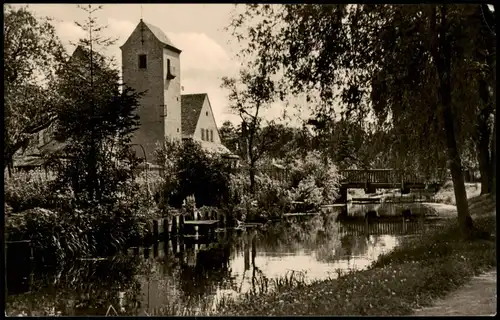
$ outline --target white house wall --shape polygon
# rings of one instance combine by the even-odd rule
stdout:
[[[202,139],[201,128],[209,131],[213,129],[213,142],[216,143],[221,144],[221,140],[218,131],[214,116],[211,107],[208,97],[205,97],[195,131],[193,135],[195,138]],[[211,140],[209,135],[208,139],[205,137],[206,142]]]

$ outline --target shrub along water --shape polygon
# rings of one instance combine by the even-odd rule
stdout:
[[[176,208],[181,208],[183,202],[189,195],[194,195],[197,207],[206,206],[219,206],[228,201],[229,187],[229,168],[227,163],[217,154],[204,151],[198,142],[189,140],[182,142],[165,140],[163,147],[158,147],[155,151],[155,161],[165,167],[165,179],[161,196],[167,204]]]
[[[5,198],[5,207],[9,209],[6,216],[5,223],[7,239],[12,241],[29,240],[33,242],[36,260],[46,263],[56,264],[61,263],[67,259],[84,256],[106,255],[115,253],[125,245],[133,243],[137,244],[145,232],[145,226],[151,212],[149,208],[151,201],[146,192],[137,192],[141,189],[138,184],[131,182],[127,189],[123,189],[125,193],[112,204],[89,203],[86,207],[77,206],[71,191],[60,189],[56,191],[49,192],[53,186],[50,181],[40,181],[32,177],[28,179],[29,174],[21,174],[5,181],[7,192]],[[24,184],[18,182],[22,177]],[[18,196],[26,194],[25,198]]]
[[[155,160],[165,168],[163,187],[159,192],[155,192],[155,197],[162,206],[169,205],[180,209],[183,202],[189,195],[194,195],[197,207],[208,206],[216,207],[223,212],[227,223],[232,224],[237,220],[249,222],[254,221],[263,222],[267,220],[280,218],[293,201],[300,201],[304,202],[314,209],[318,209],[319,205],[331,203],[337,197],[340,177],[335,166],[329,162],[325,164],[318,152],[311,152],[302,158],[298,158],[290,165],[290,181],[279,181],[262,172],[256,175],[254,192],[250,192],[250,179],[247,170],[235,172],[228,167],[228,163],[218,155],[204,151],[198,143],[194,141],[176,142],[167,140],[162,147],[158,147],[155,152]]]
[[[304,202],[308,207],[318,211],[321,204],[331,204],[338,195],[340,177],[334,164],[323,162],[319,153],[311,152],[303,158],[296,158],[292,164],[288,164],[290,176],[288,180],[280,181],[274,179],[264,173],[256,174],[256,185],[254,194],[250,193],[250,179],[244,171],[231,175],[230,188],[230,195],[231,205],[229,210],[238,220],[251,221],[260,221],[278,219],[291,207],[291,203],[295,201]]]
[[[9,240],[15,241],[22,240],[29,240],[33,242],[35,259],[45,263],[58,264],[73,258],[85,256],[102,256],[116,253],[119,249],[128,244],[137,243],[145,235],[146,216],[129,212],[122,207],[118,207],[114,210],[99,206],[95,208],[70,214],[39,208],[27,210],[18,215],[6,218],[6,230]]]
[[[20,172],[16,173],[11,177],[4,176],[4,204],[9,207],[9,213],[16,213],[38,207],[52,209],[71,210],[72,206],[71,197],[71,193],[60,190],[54,190],[52,184],[53,180],[46,178],[44,173],[40,171],[34,171],[30,172]]]

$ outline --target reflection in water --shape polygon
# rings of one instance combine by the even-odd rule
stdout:
[[[381,254],[392,250],[406,234],[419,232],[428,227],[420,222],[367,224],[362,223],[338,224],[332,216],[323,215],[305,219],[299,216],[270,226],[265,230],[251,229],[244,231],[228,231],[219,233],[216,243],[193,243],[176,240],[157,244],[150,248],[130,249],[128,253],[111,259],[73,262],[56,270],[32,269],[25,270],[24,275],[19,273],[20,268],[9,268],[8,275],[7,313],[11,315],[23,313],[34,315],[50,315],[59,312],[63,315],[105,315],[111,307],[120,315],[135,315],[154,314],[159,307],[204,299],[214,304],[223,296],[233,296],[250,291],[261,292],[273,286],[271,279],[283,276],[291,271],[300,272],[306,281],[335,277],[338,269],[343,270],[365,268]],[[25,282],[31,276],[29,287]]]
[[[423,215],[426,216],[434,216],[437,214],[433,208],[429,206],[424,203],[418,202],[394,203],[388,202],[384,202],[379,204],[358,204],[348,203],[347,209],[350,216],[364,217],[368,211],[376,211],[379,216],[401,216],[403,211],[410,210],[412,214],[419,216]]]

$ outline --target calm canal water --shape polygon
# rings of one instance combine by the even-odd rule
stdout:
[[[162,242],[150,248],[131,249],[115,257],[99,260],[70,262],[57,268],[14,266],[8,267],[7,280],[6,315],[104,315],[117,313],[121,315],[153,315],[166,305],[170,307],[201,299],[206,303],[214,305],[224,296],[235,296],[250,291],[261,292],[271,289],[275,283],[273,279],[284,276],[304,279],[306,281],[336,277],[338,270],[362,269],[367,267],[381,255],[394,249],[401,241],[417,235],[433,225],[421,222],[408,222],[376,223],[367,228],[363,223],[339,224],[330,215],[310,217],[297,217],[258,229],[228,230],[217,234],[217,241],[204,244]]]

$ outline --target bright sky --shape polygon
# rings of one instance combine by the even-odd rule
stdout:
[[[225,76],[236,76],[239,69],[240,62],[234,59],[240,46],[234,41],[230,43],[231,37],[230,33],[223,30],[230,22],[231,12],[235,8],[234,4],[142,4],[142,17],[144,21],[153,24],[164,31],[176,47],[182,50],[181,57],[181,84],[184,88],[183,94],[207,92],[219,126],[226,120],[232,120],[236,125],[240,121],[238,116],[229,113],[227,95],[227,91],[220,88],[221,78]],[[116,44],[108,50],[108,54],[116,58],[117,66],[121,66],[121,52],[119,47],[123,45],[141,18],[141,4],[105,4],[102,10],[96,12],[99,24],[108,25],[104,35],[118,38]],[[54,18],[58,34],[69,53],[74,50],[74,46],[70,45],[70,41],[75,41],[86,35],[73,21],[83,22],[86,18],[86,13],[74,4],[29,4],[30,10],[39,16],[48,16]],[[271,119],[281,115],[283,111],[281,105],[275,104],[266,114],[266,118]]]

